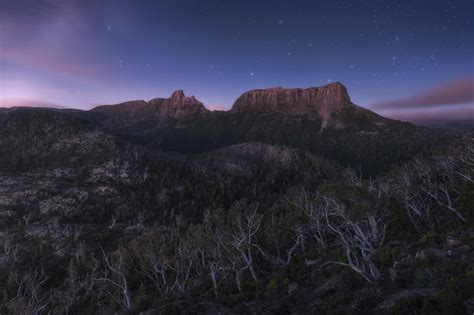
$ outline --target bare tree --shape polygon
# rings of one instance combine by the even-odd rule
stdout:
[[[452,186],[452,178],[445,176],[443,177],[449,180],[442,182],[436,181],[432,176],[428,170],[424,169],[421,177],[422,179],[422,183],[420,183],[420,189],[433,199],[438,205],[456,215],[458,219],[464,223],[467,223],[467,221],[461,213],[455,208],[449,187]]]
[[[197,252],[196,263],[196,271],[198,275],[204,274],[209,277],[212,283],[214,295],[217,300],[218,296],[218,284],[225,280],[232,269],[228,257],[229,257],[227,252],[229,249],[225,245],[229,237],[229,233],[227,233],[225,223],[216,216],[212,216],[209,211],[206,211],[204,215],[203,224],[191,228],[189,238]]]
[[[293,233],[293,245],[287,250],[287,254],[286,265],[290,265],[291,262],[294,254],[297,249],[299,248],[303,251],[303,255],[304,255],[305,249],[305,234],[302,225],[297,224],[299,225],[297,225],[291,229]]]
[[[193,243],[186,239],[185,235],[182,235],[177,227],[159,229],[159,236],[152,239],[144,246],[144,249],[136,253],[138,264],[136,270],[152,282],[163,298],[172,292],[182,294],[187,292],[188,284],[189,280],[192,275],[194,265],[197,258],[198,249],[193,247]]]
[[[100,298],[100,290],[95,291],[96,280],[99,264],[97,260],[93,258],[83,266],[85,270],[79,274],[77,270],[78,258],[76,257],[70,261],[70,264],[68,270],[68,277],[61,288],[55,291],[55,296],[60,302],[63,307],[66,314],[70,313],[73,307],[83,301],[89,301]]]
[[[298,208],[301,212],[304,223],[299,223],[289,229],[293,232],[293,237],[294,242],[292,247],[289,249],[288,253],[293,253],[295,249],[300,248],[305,256],[305,263],[308,265],[312,265],[319,262],[319,260],[308,260],[306,256],[306,243],[310,244],[309,240],[314,240],[315,248],[319,253],[323,253],[328,248],[328,229],[325,220],[325,209],[320,200],[320,195],[318,194],[309,197],[306,191],[302,191],[295,201],[291,201],[289,202]],[[290,260],[287,259],[287,265]]]
[[[170,265],[170,269],[174,271],[174,282],[171,287],[171,289],[175,289],[180,293],[185,293],[187,290],[187,286],[189,279],[191,275],[191,271],[194,263],[196,252],[195,250],[189,247],[187,243],[183,241],[179,241],[176,247],[172,262]]]
[[[108,228],[110,230],[114,229],[115,225],[116,225],[117,217],[118,216],[112,216],[111,222],[109,223]]]
[[[259,230],[263,219],[263,214],[258,214],[258,206],[254,206],[248,211],[244,211],[244,213],[237,213],[234,219],[234,226],[231,243],[235,250],[241,255],[244,260],[246,265],[243,268],[243,270],[249,270],[252,278],[257,283],[257,274],[255,269],[254,254],[255,249],[264,256],[268,256],[258,244],[256,238],[256,234]]]
[[[2,237],[2,245],[3,253],[10,259],[15,263],[19,262],[21,257],[20,252],[20,248],[17,242],[14,243],[12,238],[6,235]]]
[[[13,313],[18,314],[36,315],[45,313],[47,307],[51,304],[52,300],[50,292],[44,288],[45,284],[49,278],[45,276],[44,271],[35,269],[27,272],[20,278],[17,277],[17,292],[16,297],[8,302],[7,306]]]
[[[385,236],[386,225],[382,220],[381,216],[376,213],[368,213],[362,218],[356,220],[352,218],[349,212],[343,204],[333,198],[327,197],[323,197],[325,204],[325,218],[327,226],[336,240],[338,245],[342,246],[346,253],[347,263],[337,263],[347,265],[362,276],[365,279],[370,282],[377,280],[380,276],[380,271],[370,258],[376,248],[382,246]]]
[[[125,249],[120,247],[113,255],[108,255],[102,248],[103,260],[105,264],[101,277],[94,280],[103,282],[111,286],[105,288],[106,292],[125,310],[130,311],[133,309],[133,303],[132,294],[129,288],[128,279],[128,264]]]
[[[138,272],[145,276],[149,280],[154,284],[155,288],[159,291],[162,298],[164,298],[169,292],[170,287],[168,279],[168,274],[170,271],[169,261],[167,259],[164,255],[160,254],[160,248],[156,248],[153,244],[147,244],[145,248],[140,251],[140,255],[138,261]]]
[[[346,184],[353,186],[361,187],[362,185],[362,171],[360,167],[359,168],[358,170],[359,172],[354,171],[352,168],[348,167],[344,172],[343,174]]]
[[[414,227],[419,233],[420,230],[420,221],[425,222],[430,222],[431,198],[425,197],[423,193],[414,181],[415,172],[413,170],[407,169],[398,177],[399,181],[396,189],[393,189],[397,199],[406,212],[407,216]]]
[[[456,175],[463,180],[474,184],[474,143],[469,143],[462,147],[464,148],[457,153],[457,160],[458,158],[457,164]]]

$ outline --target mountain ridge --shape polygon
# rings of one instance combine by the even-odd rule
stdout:
[[[355,125],[350,121],[352,117],[347,117],[348,113],[355,116],[354,121],[362,119],[371,124],[382,126],[394,121],[388,118],[383,117],[367,109],[357,105],[352,102],[345,86],[340,81],[319,87],[299,88],[288,88],[278,87],[262,89],[256,89],[245,92],[237,98],[230,110],[221,112],[228,114],[247,112],[272,113],[279,113],[290,116],[304,116],[313,120],[320,120],[323,128],[329,127],[342,128]],[[162,122],[172,120],[180,120],[197,117],[203,114],[213,114],[210,110],[201,102],[193,96],[186,96],[182,90],[177,90],[168,98],[154,98],[149,101],[139,100],[125,102],[113,105],[100,105],[89,111],[105,115],[106,126],[114,127],[148,121],[155,121]]]

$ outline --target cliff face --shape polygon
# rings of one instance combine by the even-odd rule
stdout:
[[[382,126],[386,124],[391,120],[382,117],[368,110],[353,104],[344,85],[337,82],[320,87],[285,89],[280,87],[267,89],[252,90],[244,93],[236,100],[230,112],[223,114],[226,115],[236,113],[254,112],[265,113],[277,113],[289,116],[301,115],[311,119],[320,121],[322,128],[329,127],[339,128],[354,127],[360,129],[377,125]],[[168,98],[156,98],[149,101],[132,101],[114,105],[107,105],[94,108],[91,112],[97,114],[101,122],[107,127],[114,129],[135,125],[141,127],[145,121],[154,124],[169,121],[180,121],[188,119],[199,121],[201,114],[209,112],[202,103],[193,96],[187,97],[182,90],[177,90]]]
[[[148,121],[163,121],[171,119],[181,119],[198,115],[207,111],[203,104],[197,100],[194,96],[189,97],[185,96],[182,89],[174,92],[170,98],[158,98],[148,101],[138,100],[140,101],[131,101],[114,105],[108,105],[98,106],[90,111],[101,114],[105,117],[105,125],[116,127]]]
[[[333,114],[338,112],[345,108],[354,106],[351,101],[346,89],[341,83],[335,83],[324,86],[302,89],[298,88],[294,89],[284,89],[280,87],[268,89],[254,90],[245,93],[238,98],[232,107],[232,111],[276,111],[291,115],[318,115],[324,120],[329,120]]]
[[[156,109],[156,116],[161,119],[166,119],[170,118],[175,119],[180,119],[200,114],[201,113],[207,111],[204,105],[193,96],[187,97],[182,90],[176,90],[170,98],[157,98],[152,100],[147,103]]]

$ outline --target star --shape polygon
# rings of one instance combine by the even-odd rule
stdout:
[[[111,26],[107,26],[107,30],[110,31],[111,30]]]
[[[395,39],[397,41],[401,40],[400,39],[400,37],[396,36]]]
[[[254,72],[250,72],[250,76],[254,76],[256,74]]]
[[[290,52],[288,52],[287,55],[290,56],[293,54]]]
[[[280,25],[284,24],[284,20],[280,19],[278,21],[279,26]]]
[[[308,46],[311,47],[314,45],[310,42],[309,44],[308,42]]]

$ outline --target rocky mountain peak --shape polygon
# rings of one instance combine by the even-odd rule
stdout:
[[[280,87],[265,89],[252,90],[245,93],[237,99],[232,108],[233,111],[275,111],[293,115],[317,115],[326,121],[335,113],[346,107],[353,106],[345,86],[339,82],[335,82],[321,87],[313,87],[304,89],[300,88],[287,89]]]
[[[177,90],[173,92],[171,96],[171,99],[176,100],[180,100],[186,97],[183,90]]]
[[[204,105],[193,96],[188,97],[184,94],[183,90],[177,90],[167,99],[158,99],[155,101],[149,101],[159,108],[159,118],[167,118],[180,119],[189,116],[195,115],[205,111],[207,111]]]
[[[193,96],[187,97],[182,90],[175,90],[169,98],[156,98],[149,101],[132,101],[114,105],[107,105],[95,107],[92,111],[101,113],[107,117],[105,124],[113,126],[121,126],[138,123],[146,121],[154,121],[152,120],[162,121],[170,119],[181,119],[194,116],[207,111],[203,104]]]

